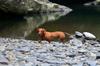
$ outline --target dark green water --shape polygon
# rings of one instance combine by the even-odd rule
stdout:
[[[100,7],[98,6],[99,7],[94,6],[88,7],[84,7],[80,6],[82,7],[75,7],[75,9],[71,12],[64,16],[60,15],[63,13],[58,14],[60,13],[44,14],[37,15],[37,14],[29,16],[21,17],[15,17],[17,18],[11,17],[6,17],[6,18],[4,17],[0,18],[0,37],[4,37],[17,38],[22,38],[34,40],[38,40],[38,36],[35,31],[35,28],[39,27],[43,27],[49,31],[62,31],[67,32],[73,34],[74,34],[75,30],[76,31],[84,32],[85,31],[93,33],[96,37],[97,36],[98,39],[100,39]]]

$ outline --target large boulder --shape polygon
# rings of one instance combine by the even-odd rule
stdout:
[[[96,0],[94,1],[83,4],[86,6],[91,6],[91,5],[95,6],[100,5],[100,0]]]
[[[5,12],[19,13],[23,14],[22,13],[36,12],[46,12],[50,11],[48,12],[55,11],[63,11],[67,9],[69,11],[71,11],[71,9],[67,7],[61,5],[55,4],[57,3],[52,3],[47,0],[0,0],[0,9]]]

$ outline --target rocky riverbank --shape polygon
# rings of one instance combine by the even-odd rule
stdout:
[[[0,38],[0,66],[100,66],[100,41],[96,39],[96,38],[93,34],[86,32],[82,33],[78,32],[75,32],[75,34],[71,36],[70,35],[70,40],[69,40],[63,44],[64,43],[56,42],[52,41],[50,44],[46,41],[42,41],[40,44],[38,41],[34,41],[22,39],[18,39],[4,38]]]

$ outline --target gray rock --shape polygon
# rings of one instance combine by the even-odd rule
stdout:
[[[96,54],[92,52],[90,52],[88,56],[90,58],[88,59],[95,60],[97,58]]]
[[[23,47],[17,48],[15,49],[20,52],[26,53],[30,51],[30,48],[26,46],[27,47]]]
[[[32,66],[35,65],[31,62],[28,62],[24,65],[27,66]]]
[[[68,62],[61,60],[45,60],[46,63],[55,64],[66,64]]]
[[[72,57],[72,58],[76,56],[77,54],[77,50],[73,48],[69,48],[69,50],[68,48],[66,52],[65,52],[67,56]]]
[[[96,66],[96,62],[94,61],[89,60],[84,62],[83,61],[83,66]]]
[[[100,5],[100,1],[98,0],[96,0],[94,1],[83,4],[86,6],[95,6]]]
[[[89,63],[85,62],[84,62],[82,66],[91,66]]]
[[[100,52],[96,53],[96,59],[100,59],[100,53],[98,53]]]
[[[94,61],[89,60],[87,61],[86,61],[73,65],[74,66],[96,66],[96,62]]]
[[[16,47],[12,44],[11,46],[11,44],[7,46],[6,49],[7,50],[12,50]]]
[[[81,53],[86,53],[88,51],[85,49],[79,49],[78,52]]]
[[[41,66],[52,66],[50,64],[46,63],[42,63]]]
[[[76,37],[82,37],[84,35],[80,32],[76,31],[75,33]]]
[[[98,66],[100,66],[100,59],[96,59],[98,60],[96,61]]]
[[[54,57],[58,58],[65,59],[66,55],[63,53],[61,54],[55,54]]]
[[[7,58],[4,57],[6,56],[0,55],[0,64],[8,65],[9,61],[8,62]]]
[[[96,39],[96,36],[91,33],[87,32],[83,32],[83,36],[84,35],[86,39]]]
[[[81,41],[78,39],[74,38],[70,40],[69,43],[74,46],[81,47],[82,45],[82,41]]]
[[[6,47],[4,46],[0,46],[0,51],[4,51]]]
[[[71,9],[64,6],[49,2],[48,0],[0,0],[0,9],[4,11],[5,12],[9,12],[23,14],[30,12],[49,12],[47,11],[51,12],[50,11],[56,12],[54,11],[65,11],[67,8],[67,11],[71,11]]]
[[[47,49],[40,49],[36,51],[39,53],[46,53],[47,51]]]

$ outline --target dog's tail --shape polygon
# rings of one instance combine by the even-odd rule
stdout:
[[[71,36],[71,34],[66,32],[64,32],[66,35]]]

